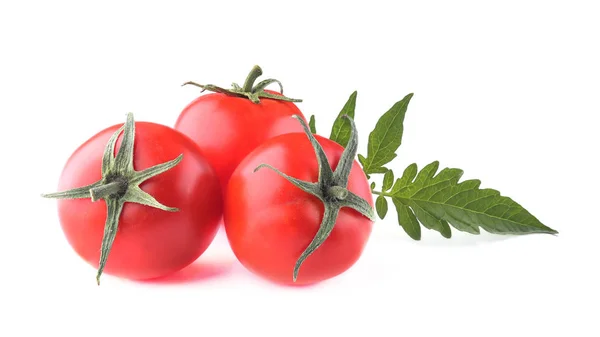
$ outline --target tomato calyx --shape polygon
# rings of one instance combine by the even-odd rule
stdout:
[[[190,85],[196,86],[202,88],[201,93],[207,90],[213,92],[220,93],[232,96],[247,98],[254,103],[259,104],[261,98],[266,98],[289,102],[302,102],[302,100],[287,97],[283,95],[283,85],[279,80],[273,79],[267,79],[262,81],[255,85],[254,84],[258,77],[262,76],[262,69],[257,65],[255,65],[247,76],[243,86],[239,86],[237,83],[233,83],[232,88],[227,89],[211,84],[202,85],[195,82],[189,81],[181,86]],[[264,91],[266,87],[274,83],[278,84],[280,91],[280,95],[279,95]]]
[[[347,145],[339,161],[335,171],[333,171],[322,147],[318,142],[303,119],[297,115],[293,115],[301,124],[315,152],[317,158],[319,169],[318,181],[316,183],[304,181],[290,176],[267,164],[262,164],[255,168],[254,173],[264,167],[270,169],[287,180],[295,186],[316,197],[324,203],[324,214],[319,229],[311,242],[297,260],[293,272],[293,282],[297,280],[300,267],[305,260],[324,243],[334,228],[339,212],[342,207],[352,208],[371,220],[375,220],[374,210],[366,200],[348,190],[347,186],[350,173],[357,151],[358,142],[356,128],[352,119],[346,115],[342,117],[348,120],[351,126],[351,134]]]
[[[42,194],[42,197],[60,199],[80,199],[91,198],[92,203],[103,198],[107,204],[107,215],[101,247],[101,254],[96,279],[98,285],[115,238],[117,233],[120,215],[126,202],[136,203],[172,212],[178,211],[177,208],[165,206],[159,202],[152,196],[142,190],[139,186],[143,182],[176,166],[183,159],[183,154],[170,161],[156,165],[141,171],[134,170],[133,163],[133,155],[135,132],[135,125],[132,113],[128,113],[126,123],[113,134],[106,145],[102,160],[102,179],[89,185],[65,191],[47,194]],[[115,149],[118,137],[123,132],[123,138],[120,147],[115,157]]]

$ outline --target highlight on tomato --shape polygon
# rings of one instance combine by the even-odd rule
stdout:
[[[238,166],[231,177],[225,199],[224,223],[228,240],[237,259],[250,271],[271,281],[283,284],[311,284],[335,277],[350,268],[360,257],[371,232],[375,217],[370,186],[365,174],[355,159],[358,141],[354,122],[346,116],[351,125],[350,139],[345,149],[335,142],[311,133],[303,118],[295,116],[304,132],[281,135],[267,141],[250,153]]]
[[[71,155],[63,169],[58,187],[61,192],[42,195],[46,198],[58,198],[58,212],[62,229],[70,245],[79,256],[97,269],[96,279],[99,285],[100,276],[105,273],[128,279],[148,279],[160,277],[177,271],[192,263],[204,252],[215,237],[222,214],[222,199],[218,177],[195,143],[183,134],[167,126],[148,122],[134,122],[133,114],[129,113],[125,124],[112,126],[98,133],[85,142]]]
[[[201,92],[208,91],[213,93],[202,95],[187,105],[180,114],[174,127],[194,140],[215,170],[225,192],[229,178],[239,163],[253,150],[268,139],[283,134],[293,132],[302,132],[302,128],[289,117],[296,115],[305,120],[304,115],[294,103],[302,101],[284,96],[282,83],[275,79],[267,79],[254,84],[258,77],[262,76],[262,69],[258,66],[254,66],[242,87],[234,83],[231,89],[222,88],[211,84],[203,85],[192,82],[188,82],[183,85],[193,85],[202,88]],[[280,93],[265,88],[272,84],[279,84]]]

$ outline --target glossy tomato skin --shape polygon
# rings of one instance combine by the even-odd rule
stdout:
[[[305,118],[299,109],[294,103],[262,98],[258,104],[252,102],[246,98],[236,97],[218,93],[212,93],[200,96],[183,109],[176,122],[175,128],[188,136],[197,143],[219,177],[224,191],[226,191],[227,182],[232,173],[245,156],[266,140],[278,135],[293,132],[303,132],[300,124],[290,116],[297,115]],[[268,92],[276,94],[276,92],[266,90]]]
[[[125,203],[120,219],[117,234],[108,258],[104,273],[130,279],[151,279],[175,272],[190,264],[204,252],[215,237],[222,214],[222,200],[220,186],[216,174],[193,141],[175,130],[166,126],[145,122],[136,122],[134,149],[134,169],[138,171],[173,159],[183,153],[183,160],[173,168],[140,184],[140,188],[165,205],[178,208],[178,212],[170,212],[134,203]],[[89,199],[59,199],[58,203],[59,219],[66,238],[77,254],[94,267],[98,267],[102,239],[106,215],[106,205],[104,200],[93,202]],[[110,137],[121,125],[115,125],[100,132],[81,145],[68,160],[60,177],[59,191],[88,185],[101,179],[101,162],[104,148]],[[117,143],[118,150],[122,137],[122,133]]]
[[[319,227],[324,211],[323,203],[315,197],[299,189],[271,170],[264,168],[253,174],[254,169],[261,163],[267,163],[287,174],[306,181],[316,182],[318,178],[318,163],[313,149],[305,133],[294,133],[279,136],[266,142],[247,156],[237,168],[231,177],[226,196],[224,217],[227,236],[233,251],[240,262],[250,271],[276,283],[301,285],[314,283],[328,279],[340,274],[352,266],[361,255],[372,230],[373,222],[353,209],[342,208],[331,235],[302,265],[296,282],[292,282],[293,269],[297,259],[313,239]],[[349,178],[348,189],[368,201],[372,206],[373,202],[368,181],[359,165],[355,160]],[[323,148],[334,170],[337,165],[344,148],[327,138],[315,136]]]

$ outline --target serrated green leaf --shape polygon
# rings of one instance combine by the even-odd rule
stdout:
[[[398,193],[398,191],[405,187],[410,182],[414,179],[418,172],[418,170],[417,166],[414,162],[413,164],[409,165],[404,171],[402,176],[396,180],[390,194],[394,195],[394,194]]]
[[[491,189],[480,189],[480,180],[468,180],[458,183],[464,171],[453,168],[445,168],[437,173],[440,164],[436,161],[429,164],[417,173],[415,164],[410,165],[404,172],[402,178],[398,179],[394,185],[390,194],[399,214],[399,220],[403,226],[412,222],[409,213],[413,214],[424,227],[438,231],[445,237],[449,238],[451,234],[450,225],[459,230],[475,234],[479,234],[481,228],[491,233],[501,234],[556,233],[558,232],[542,224],[538,219],[509,197],[501,196],[499,191]],[[411,237],[416,234],[413,228],[412,233]]]
[[[342,118],[342,116],[347,115],[354,120],[357,95],[357,91],[354,91],[350,96],[348,100],[338,115],[332,127],[330,139],[345,147],[349,141],[351,132],[351,127],[350,122]]]
[[[392,170],[388,170],[384,175],[382,186],[382,189],[384,192],[389,190],[392,186],[394,181],[394,175]]]
[[[367,155],[363,164],[363,169],[366,174],[377,173],[377,170],[394,159],[397,156],[395,152],[401,144],[403,132],[403,123],[406,111],[413,94],[412,93],[407,95],[400,101],[395,104],[385,113],[381,117],[376,124],[374,130],[370,133],[368,142]]]
[[[376,200],[376,205],[375,203],[377,213],[380,218],[380,219],[384,219],[387,213],[388,209],[388,204],[387,200],[383,195],[379,195]]]
[[[411,202],[410,206],[416,216],[422,225],[427,228],[435,230],[439,232],[446,238],[451,238],[451,230],[449,224],[444,220],[437,217],[426,208],[422,207],[419,203]]]
[[[378,168],[377,168],[373,170],[371,170],[370,174],[385,174],[388,170],[388,169],[384,167],[380,167]]]
[[[364,168],[365,159],[366,161],[365,157],[360,154],[358,154],[358,160],[362,167],[363,166]]]
[[[316,128],[315,116],[313,115],[311,115],[309,121],[309,126],[311,133],[315,134],[317,133]]]
[[[393,202],[397,210],[398,216],[398,221],[400,225],[404,230],[412,239],[417,240],[421,240],[421,229],[418,221],[411,209],[398,200],[393,198]]]

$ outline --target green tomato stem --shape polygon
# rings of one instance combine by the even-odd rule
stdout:
[[[280,101],[291,102],[302,102],[302,100],[283,96],[283,87],[280,81],[273,79],[267,79],[262,81],[255,85],[255,81],[262,75],[262,69],[257,65],[255,65],[248,75],[244,83],[243,87],[241,87],[236,83],[232,83],[232,88],[228,89],[210,84],[205,85],[190,81],[183,84],[182,86],[191,85],[201,88],[201,92],[209,91],[248,99],[257,105],[262,98],[266,98]],[[280,94],[276,94],[265,91],[265,88],[272,83],[276,83],[280,89]]]
[[[329,196],[334,198],[338,200],[345,200],[348,195],[349,191],[345,188],[340,186],[335,186],[335,185],[329,187],[327,192]]]
[[[113,181],[106,184],[103,184],[99,186],[91,188],[90,191],[91,200],[94,202],[100,199],[103,199],[115,195],[113,196],[121,195],[125,193],[128,187],[128,182],[124,179],[118,179]]]
[[[250,72],[247,77],[242,88],[243,92],[252,92],[254,84],[257,78],[261,76],[263,72],[259,65],[255,65]]]

